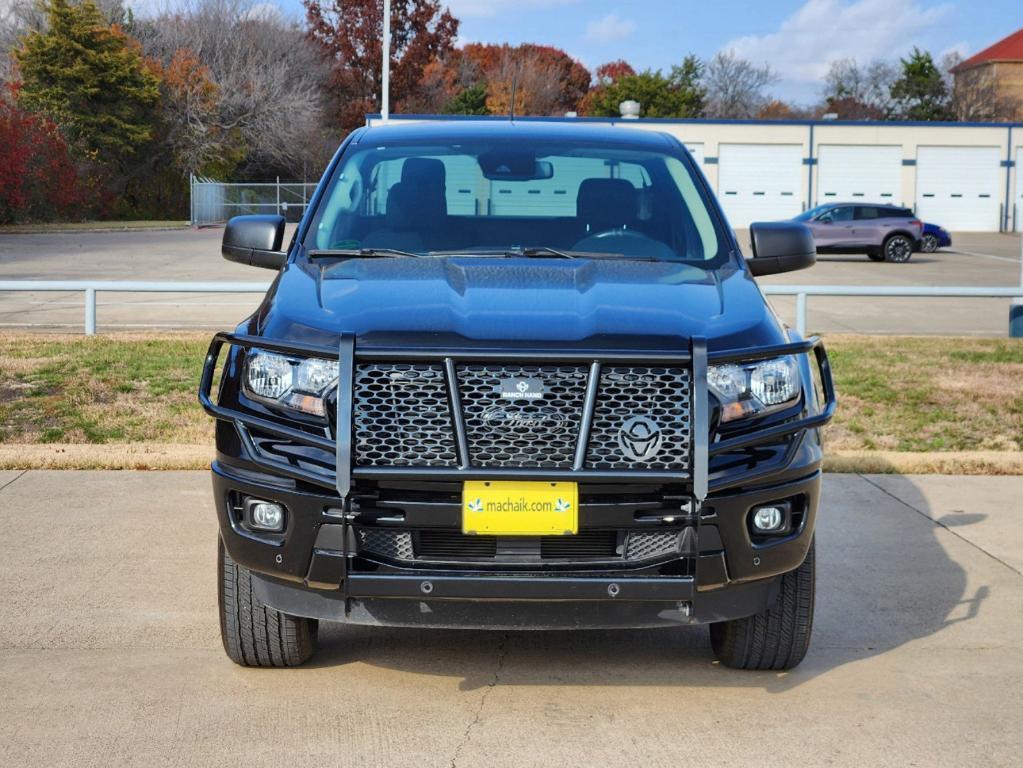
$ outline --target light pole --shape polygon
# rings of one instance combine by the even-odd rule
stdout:
[[[382,77],[381,116],[383,121],[387,121],[389,117],[389,92],[391,29],[391,5],[390,0],[384,0],[383,19],[382,62]]]

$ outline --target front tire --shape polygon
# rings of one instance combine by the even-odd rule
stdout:
[[[925,253],[932,253],[936,252],[939,246],[937,237],[932,234],[926,234],[922,236],[921,245],[921,250]]]
[[[904,263],[909,261],[913,252],[913,242],[905,235],[896,234],[889,237],[884,243],[882,247],[882,251],[885,260],[891,263]]]
[[[766,610],[746,618],[710,624],[710,637],[714,654],[722,664],[733,668],[747,670],[785,670],[794,668],[802,661],[809,647],[813,621],[815,582],[815,546],[812,542],[804,561],[796,570],[781,576],[781,586],[776,602]]]
[[[218,539],[218,566],[220,627],[224,649],[230,659],[241,666],[264,667],[298,666],[308,660],[316,650],[318,624],[316,620],[288,615],[262,603],[253,592],[251,570],[236,564],[226,551],[222,539]]]

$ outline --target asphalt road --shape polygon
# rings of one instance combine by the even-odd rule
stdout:
[[[818,610],[811,653],[800,668],[788,674],[736,672],[714,664],[703,627],[647,631],[529,633],[461,632],[327,626],[321,633],[322,651],[307,668],[250,671],[231,665],[220,648],[215,607],[215,522],[206,473],[6,472],[0,483],[0,766],[306,766],[457,767],[754,765],[1019,766],[1023,737],[1023,534],[1019,521],[1023,479],[828,475],[819,529]]]
[[[224,261],[219,254],[220,228],[200,230],[63,234],[0,235],[0,279],[77,279],[187,281],[269,281],[273,273]],[[821,256],[817,265],[808,270],[760,279],[765,284],[922,285],[1018,286],[1021,278],[1019,235],[965,233],[954,235],[955,250],[915,255],[909,264],[872,263],[864,256]],[[1008,324],[1009,299],[929,299],[829,298],[809,299],[809,330],[816,332],[922,333],[1005,336]],[[160,327],[177,329],[233,327],[258,305],[259,295],[217,294],[99,294],[99,331]],[[80,294],[26,294],[0,293],[0,328],[21,329],[43,328],[81,332],[84,297]],[[794,320],[794,298],[774,297],[771,302],[790,323]],[[740,242],[747,243],[748,233],[740,231]]]

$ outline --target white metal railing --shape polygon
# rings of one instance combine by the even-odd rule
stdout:
[[[267,282],[169,282],[76,280],[70,281],[0,280],[0,292],[83,292],[85,296],[84,326],[86,335],[94,335],[96,330],[97,293],[102,292],[131,293],[265,293],[269,286]],[[881,297],[936,297],[997,298],[1023,299],[1023,287],[965,287],[870,286],[809,285],[761,285],[763,292],[769,296],[796,296],[796,329],[802,336],[806,334],[808,296]]]
[[[0,282],[0,292],[84,292],[85,296],[84,330],[86,335],[96,335],[97,292],[141,293],[265,293],[270,285],[265,282],[176,282],[76,280],[72,281],[6,280]]]
[[[849,286],[827,285],[762,285],[761,288],[765,295],[783,295],[796,297],[796,330],[804,336],[806,332],[807,302],[808,296],[885,297],[912,297],[1023,298],[1023,286],[1011,287],[976,287],[960,286],[948,287],[910,286]]]

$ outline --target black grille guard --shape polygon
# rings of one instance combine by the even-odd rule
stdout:
[[[688,485],[697,504],[707,497],[710,456],[762,444],[824,425],[832,418],[837,404],[829,361],[822,341],[818,336],[794,343],[708,353],[705,339],[693,337],[687,350],[568,350],[470,347],[464,348],[411,348],[356,347],[354,336],[343,334],[337,347],[280,342],[253,336],[219,333],[213,337],[204,364],[198,396],[203,409],[213,417],[233,424],[253,463],[265,470],[333,490],[346,501],[355,479],[471,480],[476,479],[556,480],[679,483]],[[356,362],[388,361],[441,362],[445,368],[453,430],[457,452],[457,467],[353,467],[352,440],[336,440],[214,403],[211,394],[215,371],[224,345],[339,361],[336,435],[351,435],[353,418],[353,379]],[[455,371],[456,363],[477,361],[524,362],[539,364],[576,362],[591,365],[590,385],[586,391],[573,469],[521,468],[488,468],[472,467]],[[686,365],[692,369],[692,448],[689,465],[678,470],[600,470],[583,468],[596,400],[595,374],[606,364]],[[825,401],[815,414],[710,443],[707,380],[707,365],[813,353],[818,368]],[[264,455],[254,444],[250,429],[335,454],[337,471],[312,470]]]

